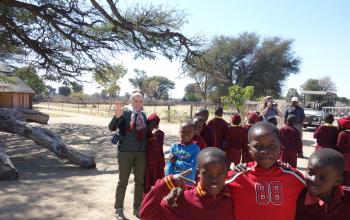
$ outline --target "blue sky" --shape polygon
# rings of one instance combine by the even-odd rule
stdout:
[[[183,32],[188,35],[202,34],[209,40],[215,36],[220,35],[234,36],[245,31],[258,33],[262,37],[278,36],[287,39],[294,39],[293,48],[295,55],[302,60],[299,73],[291,76],[285,81],[284,93],[291,87],[300,89],[300,85],[310,78],[320,78],[328,75],[336,84],[339,96],[345,96],[350,98],[349,80],[350,50],[350,1],[342,0],[278,0],[233,0],[229,1],[219,0],[214,1],[194,0],[150,0],[136,1],[124,0],[120,3],[132,4],[136,2],[149,3],[156,5],[160,4],[184,10],[187,15],[188,22],[184,27]],[[122,62],[129,70],[128,76],[122,80],[122,88],[121,95],[131,89],[127,79],[133,76],[133,68],[143,69],[150,75],[164,75],[176,81],[176,89],[171,92],[172,97],[182,97],[184,86],[192,81],[186,78],[178,78],[180,64],[175,61],[171,62],[161,57],[155,61],[145,60],[133,60],[131,56],[122,56],[115,63]]]

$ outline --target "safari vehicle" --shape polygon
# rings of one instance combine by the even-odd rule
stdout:
[[[335,107],[336,103],[336,99],[337,95],[336,94],[332,92],[320,91],[310,91],[304,90],[302,93],[303,98],[303,102],[305,117],[303,125],[305,127],[303,128],[312,127],[316,128],[322,124],[322,122],[324,115],[324,111],[321,109],[324,107]],[[313,100],[317,100],[316,101],[308,102],[306,104],[306,96],[312,96]]]

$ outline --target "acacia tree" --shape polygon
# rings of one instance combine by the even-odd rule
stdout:
[[[205,73],[210,75],[205,78],[210,80],[205,84],[213,86],[208,91],[214,91],[217,97],[225,96],[227,93],[227,87],[236,84],[243,87],[253,85],[255,89],[255,97],[267,95],[280,96],[283,81],[291,74],[298,73],[300,60],[294,56],[291,45],[293,41],[282,39],[277,37],[262,39],[261,41],[259,36],[253,33],[244,33],[236,37],[221,36],[214,38],[210,45],[202,50],[200,58],[196,57],[192,58],[186,66],[189,71],[189,76],[193,78],[201,76]]]
[[[12,0],[1,0],[0,5],[0,59],[8,63],[20,63],[24,62],[46,70],[44,77],[51,80],[64,80],[71,77],[75,78],[97,66],[106,65],[109,56],[132,51],[136,57],[143,57],[154,58],[158,53],[171,59],[180,56],[186,61],[193,55],[192,48],[197,44],[179,32],[186,20],[182,12],[174,9],[170,9],[159,6],[137,4],[131,7],[121,8],[120,4],[112,0],[99,1],[93,0],[88,1],[80,0],[30,0],[26,1]]]
[[[15,72],[16,76],[17,76],[21,79],[38,94],[43,95],[48,93],[48,90],[46,85],[42,78],[38,75],[36,70],[34,67],[30,66],[28,67],[24,67],[16,69]]]
[[[163,76],[154,76],[148,77],[145,71],[136,69],[134,70],[137,75],[135,78],[129,78],[129,82],[133,85],[133,87],[140,90],[144,92],[146,96],[152,99],[168,99],[169,95],[169,90],[174,89],[175,87],[175,83],[167,78]]]
[[[127,72],[127,71],[122,64],[116,65],[112,65],[106,64],[108,65],[98,66],[95,70],[94,75],[94,79],[97,83],[103,87],[103,92],[107,94],[107,95],[111,97],[115,97],[119,94],[120,88],[119,83],[119,79],[123,77]]]

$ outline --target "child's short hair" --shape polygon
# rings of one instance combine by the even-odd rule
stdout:
[[[264,130],[264,131],[275,135],[279,142],[281,142],[281,138],[280,133],[277,127],[270,123],[265,121],[255,123],[249,130],[248,133],[248,142],[251,142],[251,139],[253,135],[256,130]]]
[[[186,120],[188,121],[181,122],[180,125],[180,129],[184,127],[188,127],[186,126],[193,127],[194,129],[195,126],[193,120]]]
[[[231,120],[232,124],[237,125],[239,125],[241,122],[241,117],[239,113],[233,113],[231,117]]]
[[[214,114],[220,116],[224,115],[223,114],[223,108],[221,106],[217,106],[215,109],[215,110]]]
[[[267,122],[268,122],[276,126],[278,125],[278,122],[276,117],[275,116],[271,116],[267,118]]]
[[[325,122],[329,124],[333,124],[334,120],[334,118],[333,114],[329,113],[327,113],[326,115],[325,113],[324,120]]]
[[[228,160],[226,155],[224,151],[216,147],[207,147],[200,151],[197,157],[197,167],[200,168],[202,163],[203,163],[205,159],[207,161],[210,160],[215,161],[219,161],[226,164],[228,167]]]
[[[323,148],[321,149],[316,151],[312,153],[309,159],[310,160],[314,158],[315,159],[317,159],[321,166],[331,166],[335,168],[338,172],[339,176],[341,176],[342,175],[344,171],[345,161],[343,155],[339,152],[333,149],[329,148]]]
[[[289,116],[288,114],[287,120],[287,124],[292,125],[294,125],[296,122],[296,116],[294,114],[290,114]]]

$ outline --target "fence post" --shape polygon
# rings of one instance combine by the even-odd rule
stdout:
[[[78,100],[78,114],[79,112],[79,98]]]
[[[193,105],[190,105],[190,119],[194,118],[193,117]]]
[[[170,122],[170,105],[168,105],[168,112],[167,121]]]

